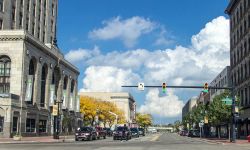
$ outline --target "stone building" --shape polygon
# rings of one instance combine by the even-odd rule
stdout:
[[[60,120],[60,130],[64,130],[73,131],[78,122],[80,126],[79,101],[77,97],[77,81],[79,73],[77,68],[64,59],[63,55],[57,47],[55,38],[56,34],[57,0],[0,0],[0,76],[0,137],[10,137],[17,133],[21,133],[22,136],[28,136],[49,135],[53,134],[56,130],[55,128],[57,117],[52,115],[52,107],[56,101],[63,101],[59,106],[60,110],[59,114]],[[69,124],[62,126],[62,123],[68,120]]]
[[[134,123],[135,119],[136,111],[136,103],[134,99],[131,94],[124,92],[80,92],[79,95],[81,96],[85,96],[92,97],[99,100],[112,102],[116,104],[117,107],[123,111],[124,111],[125,117],[127,123]]]
[[[216,87],[229,87],[230,85],[229,86],[230,78],[230,66],[226,66],[213,80],[209,85],[209,86]],[[220,94],[224,92],[226,90],[222,89],[210,89],[209,93],[210,95],[210,101],[212,101],[212,100],[215,96]]]
[[[196,108],[198,97],[195,96],[195,97],[190,98],[183,107],[182,110],[182,121],[186,115],[190,112]]]
[[[238,137],[245,137],[250,134],[250,77],[250,22],[250,0],[230,0],[229,4],[226,9],[225,12],[229,15],[230,19],[230,59],[231,75],[230,73],[232,83],[235,88],[235,90],[240,98],[240,104],[243,109],[240,113],[240,116],[237,123],[238,125]]]

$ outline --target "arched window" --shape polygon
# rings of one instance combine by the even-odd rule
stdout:
[[[41,92],[40,96],[41,94],[40,99],[40,106],[43,107],[45,106],[45,100],[46,86],[47,72],[47,65],[45,65],[47,64],[43,65],[42,69],[41,80]]]
[[[11,61],[9,57],[7,56],[1,56],[0,59],[0,94],[9,94],[10,90],[10,75],[11,65]]]
[[[71,87],[70,92],[73,93],[74,91],[74,83],[75,85],[74,80],[72,80],[71,83]]]
[[[35,74],[36,67],[35,66],[36,62],[35,59],[31,59],[30,61],[29,68],[29,79],[28,80],[30,81],[27,81],[32,83],[32,89],[29,89],[32,91],[25,91],[27,92],[31,92],[30,95],[30,100],[26,102],[29,104],[33,104],[33,98],[34,88]]]

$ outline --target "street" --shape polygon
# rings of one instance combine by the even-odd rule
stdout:
[[[121,150],[145,150],[143,149],[150,150],[207,150],[215,149],[220,150],[239,150],[250,149],[248,144],[241,145],[233,144],[227,144],[227,145],[212,143],[196,138],[182,137],[176,134],[170,133],[160,133],[156,134],[150,134],[143,137],[138,138],[134,138],[128,141],[118,141],[120,140],[115,141],[111,138],[93,141],[85,141],[75,142],[72,138],[72,140],[66,143],[39,143],[17,144],[0,144],[0,150],[34,150],[32,149],[41,150]]]

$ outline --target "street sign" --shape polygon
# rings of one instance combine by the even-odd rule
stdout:
[[[204,120],[199,121],[202,123],[204,123]]]
[[[53,109],[52,114],[53,116],[57,116],[58,114],[58,105],[53,105]]]
[[[208,124],[208,117],[206,115],[204,118],[204,123],[207,124]]]
[[[138,83],[138,90],[143,91],[144,91],[144,83]]]
[[[223,102],[227,105],[232,105],[232,99],[227,97],[227,98],[222,99]]]
[[[200,122],[199,125],[200,128],[204,126],[204,123]]]

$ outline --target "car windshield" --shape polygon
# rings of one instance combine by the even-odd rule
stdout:
[[[77,131],[88,132],[86,131],[91,131],[91,128],[87,127],[83,127],[81,128]]]
[[[117,127],[117,129],[115,130],[119,131],[128,130],[128,128],[126,127]]]
[[[136,128],[131,128],[131,131],[138,131],[138,129]]]

